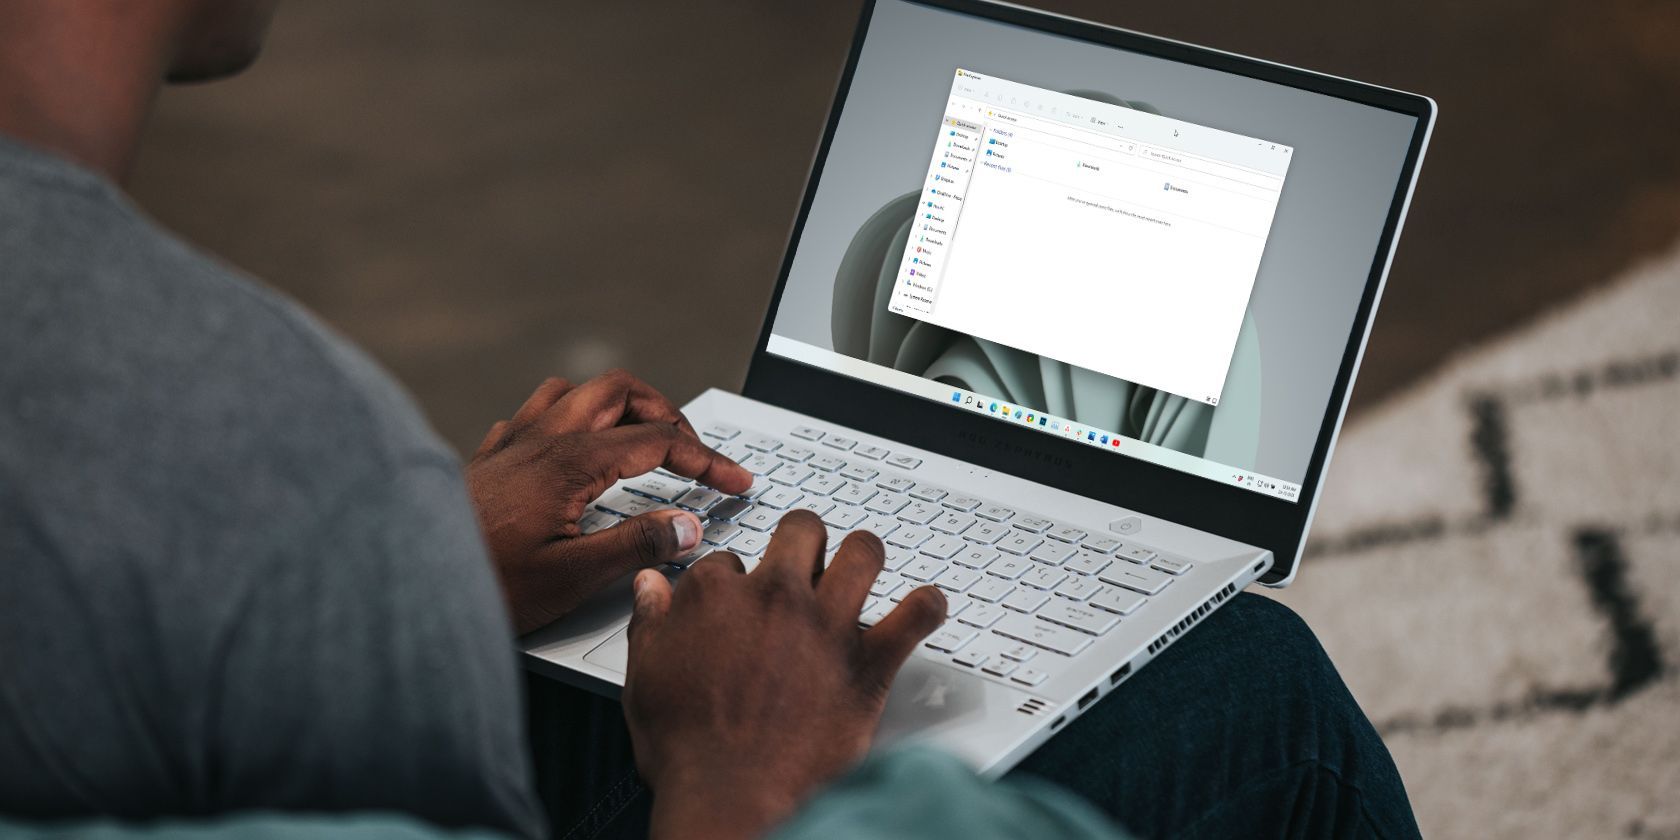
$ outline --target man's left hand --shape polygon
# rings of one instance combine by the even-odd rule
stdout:
[[[663,564],[699,546],[702,525],[697,517],[684,511],[657,511],[633,517],[615,527],[583,536],[578,524],[589,504],[617,481],[661,467],[730,494],[745,492],[754,480],[748,471],[703,443],[679,410],[657,390],[627,373],[616,370],[578,386],[552,377],[540,386],[511,419],[495,423],[466,469],[468,486],[518,632],[522,634],[551,623],[618,578],[637,569]]]

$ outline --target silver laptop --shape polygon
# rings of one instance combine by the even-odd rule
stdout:
[[[929,742],[994,775],[1008,769],[1252,582],[1284,587],[1293,579],[1348,395],[1434,120],[1434,103],[1418,96],[1008,5],[958,0],[867,2],[816,156],[742,393],[711,389],[684,408],[708,441],[760,477],[748,495],[731,498],[662,471],[622,482],[597,500],[583,525],[593,531],[649,510],[681,506],[705,520],[705,550],[731,550],[752,567],[784,512],[808,508],[829,524],[831,552],[847,532],[866,528],[884,539],[889,557],[858,620],[875,623],[914,587],[932,583],[949,595],[950,616],[900,674],[877,743]],[[630,599],[627,580],[563,621],[521,639],[527,664],[538,672],[611,695],[623,684]]]

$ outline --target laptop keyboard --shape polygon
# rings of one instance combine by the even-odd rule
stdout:
[[[873,626],[913,589],[930,583],[943,589],[949,602],[948,620],[925,641],[921,654],[973,670],[989,679],[1030,687],[1040,684],[1192,567],[1187,561],[1166,557],[1140,544],[914,478],[921,459],[808,426],[795,427],[782,437],[715,423],[700,431],[706,442],[754,473],[755,485],[742,496],[730,496],[662,470],[620,483],[601,497],[580,523],[585,534],[614,526],[624,518],[655,510],[681,508],[700,515],[705,527],[702,547],[676,563],[680,568],[714,550],[730,550],[751,570],[766,548],[775,525],[789,510],[806,509],[820,516],[829,529],[827,563],[851,530],[870,530],[884,541],[887,559],[860,614],[860,625]]]

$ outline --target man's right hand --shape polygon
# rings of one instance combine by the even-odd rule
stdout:
[[[822,567],[827,530],[815,514],[796,510],[784,516],[759,566],[748,575],[737,557],[721,551],[701,559],[687,571],[675,592],[662,574],[645,570],[636,579],[628,668],[623,700],[639,769],[654,791],[653,837],[733,838],[758,836],[787,817],[816,790],[860,760],[868,750],[892,681],[913,649],[945,619],[946,598],[932,585],[918,588],[874,628],[860,630],[857,618],[884,563],[881,540],[863,531],[848,535],[827,570]]]

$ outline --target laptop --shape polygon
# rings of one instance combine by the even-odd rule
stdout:
[[[1293,581],[1345,406],[1435,117],[1428,98],[1024,8],[973,0],[875,0],[865,3],[742,390],[708,390],[683,409],[706,440],[759,477],[749,494],[730,497],[661,471],[621,482],[597,500],[581,524],[590,532],[653,509],[685,507],[706,522],[703,549],[667,571],[680,587],[683,565],[714,549],[733,552],[752,568],[787,510],[811,509],[828,524],[830,555],[847,533],[866,528],[883,538],[889,557],[858,620],[869,626],[918,585],[940,585],[950,600],[949,617],[902,670],[888,701],[876,748],[914,741],[952,752],[984,774],[1001,774],[1129,678],[1249,584],[1283,587]],[[532,670],[612,696],[623,686],[630,599],[627,579],[563,620],[520,639]]]

